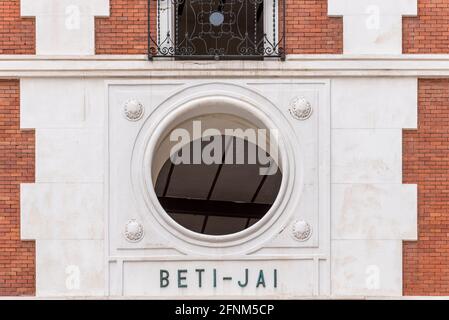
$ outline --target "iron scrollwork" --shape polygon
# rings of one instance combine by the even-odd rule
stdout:
[[[285,0],[149,0],[149,58],[162,57],[185,59],[222,59],[226,60],[239,59],[262,59],[266,57],[285,58]],[[155,18],[155,24],[151,20]]]

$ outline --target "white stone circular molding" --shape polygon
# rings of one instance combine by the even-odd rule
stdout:
[[[143,239],[144,235],[144,230],[142,225],[135,220],[133,219],[128,222],[125,228],[125,232],[124,234],[126,239],[130,242],[138,242]]]
[[[298,161],[302,148],[292,128],[293,118],[280,116],[277,107],[258,93],[238,85],[225,83],[201,84],[178,93],[156,108],[145,121],[135,143],[131,164],[132,184],[137,192],[137,198],[142,206],[146,208],[152,224],[161,228],[171,243],[182,252],[196,254],[219,255],[230,254],[235,255],[249,252],[269,241],[288,224],[292,215],[297,211],[296,198],[302,196],[303,186],[303,163]],[[240,232],[223,235],[211,235],[198,233],[183,227],[174,221],[161,205],[154,189],[155,181],[161,165],[165,162],[166,157],[162,148],[170,149],[170,145],[165,142],[173,129],[193,119],[223,113],[228,118],[236,119],[244,125],[257,129],[274,128],[280,132],[275,138],[279,151],[279,167],[282,173],[282,180],[278,195],[271,208],[259,222]],[[235,98],[238,93],[239,99]]]
[[[296,97],[290,102],[289,107],[289,111],[293,118],[303,121],[308,119],[312,116],[313,110],[310,102],[305,99],[304,97]]]
[[[138,100],[134,99],[130,99],[125,103],[124,108],[124,113],[126,118],[130,121],[137,121],[141,119],[144,114],[144,106]]]
[[[292,230],[293,235],[296,240],[301,241],[305,241],[309,239],[312,234],[312,229],[309,223],[303,220],[297,220],[294,224]]]

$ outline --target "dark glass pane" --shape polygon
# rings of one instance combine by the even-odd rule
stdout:
[[[263,0],[177,0],[175,3],[175,32],[176,54],[186,56],[192,55],[201,56],[220,56],[263,55],[264,49],[264,12]]]
[[[156,193],[162,206],[172,219],[184,227],[195,232],[212,235],[223,235],[236,233],[250,227],[256,223],[268,212],[275,200],[280,189],[282,174],[278,169],[274,175],[261,175],[260,168],[266,168],[267,164],[261,164],[257,156],[253,158],[247,155],[251,152],[260,153],[264,152],[250,142],[228,137],[217,136],[223,143],[221,159],[218,163],[207,164],[203,162],[197,164],[185,163],[174,165],[170,158],[166,161],[157,178],[155,186]],[[180,150],[179,157],[184,152],[189,152],[190,160],[194,159],[191,151],[195,148],[193,147],[194,141]],[[236,146],[243,146],[244,156],[238,159],[237,152],[242,152]],[[201,149],[202,153],[209,143],[201,142]]]

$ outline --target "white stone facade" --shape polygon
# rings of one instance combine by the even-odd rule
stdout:
[[[343,16],[343,42],[345,54],[402,54],[402,16],[417,16],[417,0],[378,0],[374,1],[368,0],[328,0],[328,12],[330,16]]]
[[[94,17],[105,17],[109,16],[109,0],[21,0],[21,17],[36,17],[36,55],[91,55],[95,54],[95,34]]]
[[[402,295],[402,240],[416,240],[417,198],[415,185],[402,185],[402,128],[416,128],[417,113],[416,78],[332,78],[316,81],[297,79],[218,80],[214,86],[207,80],[166,81],[89,79],[74,78],[62,80],[39,78],[21,79],[21,122],[23,128],[36,128],[36,184],[22,184],[22,238],[37,240],[37,292],[38,296],[61,295],[122,295],[177,296],[176,292],[147,291],[155,286],[135,287],[133,278],[122,279],[116,274],[140,274],[151,283],[153,274],[142,271],[167,259],[163,265],[173,268],[182,263],[182,250],[190,255],[189,260],[211,266],[215,264],[239,274],[238,261],[246,261],[244,252],[250,250],[249,261],[263,260],[265,266],[287,271],[288,279],[296,279],[305,269],[320,277],[305,285],[293,286],[283,292],[249,290],[245,295],[270,296],[381,296]],[[183,101],[183,95],[213,95],[214,91],[225,92],[225,87],[250,99],[261,99],[256,105],[263,106],[263,99],[268,99],[292,128],[297,126],[298,152],[303,145],[305,156],[299,153],[290,159],[292,167],[304,167],[304,178],[298,177],[298,188],[304,186],[298,208],[290,212],[279,226],[273,225],[274,230],[284,229],[286,234],[274,237],[268,230],[250,247],[239,245],[230,254],[229,263],[214,259],[215,253],[195,253],[195,247],[178,239],[165,243],[154,223],[145,223],[148,213],[144,207],[133,213],[136,195],[126,186],[133,182],[128,179],[134,142],[142,125],[152,125],[153,108],[163,115],[163,101],[170,97],[174,101]],[[308,97],[315,109],[315,116],[303,123],[290,116],[288,108],[290,99],[299,94]],[[136,245],[125,241],[122,230],[129,219],[141,220],[145,229],[145,240]],[[311,222],[314,233],[307,243],[291,240],[291,226],[298,218]],[[145,107],[145,117],[137,122],[127,121],[123,115],[123,105],[130,97],[139,100]],[[74,289],[66,283],[74,273],[79,272],[79,286]],[[290,192],[286,192],[287,204],[297,202]],[[222,296],[238,294],[231,290],[215,293]],[[212,292],[197,290],[191,295],[202,296]],[[64,100],[62,92],[71,92],[72,99]],[[314,131],[321,132],[319,141],[312,137]],[[392,259],[383,259],[391,251]],[[319,204],[322,209],[314,208],[312,203]],[[297,271],[286,266],[296,265]],[[329,210],[321,206],[328,202]]]
[[[332,261],[333,293],[337,295],[374,295],[381,296],[402,295],[402,240],[417,240],[417,185],[402,185],[402,128],[416,128],[417,112],[417,79],[347,79],[333,80],[332,113],[333,117],[332,132]],[[384,258],[391,253],[392,259]],[[365,114],[360,109],[366,110]]]
[[[36,240],[37,296],[206,297],[329,297],[400,296],[402,292],[402,241],[417,239],[417,186],[402,184],[402,130],[417,128],[417,79],[419,68],[404,67],[409,61],[402,57],[382,57],[344,56],[315,58],[290,55],[285,62],[217,62],[204,64],[188,62],[148,62],[143,57],[99,58],[45,58],[45,63],[25,58],[2,70],[21,75],[21,129],[36,128],[36,183],[21,185],[21,239]],[[153,198],[142,196],[141,188],[145,177],[145,148],[159,132],[159,126],[166,118],[180,116],[184,106],[199,104],[201,99],[219,106],[229,106],[242,116],[248,113],[279,129],[287,147],[282,150],[288,179],[280,194],[279,209],[274,210],[272,221],[228,244],[210,244],[205,240],[183,235],[165,221]],[[416,14],[416,0],[386,1],[329,0],[329,14],[344,16],[344,51],[349,54],[401,54],[401,16]],[[50,38],[56,24],[64,23],[64,11],[52,0],[22,0],[22,16],[37,16],[37,53],[43,55],[90,55],[94,53],[93,16],[108,16],[109,1],[70,1],[81,8],[82,28],[75,32],[67,30]],[[234,286],[213,287],[209,284],[188,290],[171,287],[165,290],[158,286],[160,268],[174,273],[181,267],[192,273],[198,266],[240,278],[242,269],[276,271],[278,285],[262,289],[251,286],[244,290]],[[313,107],[313,115],[303,122],[291,116],[289,103],[296,97],[304,97]],[[388,21],[379,29],[364,29],[359,26],[366,21],[366,6],[372,3],[379,9],[377,18]],[[130,99],[136,99],[146,108],[144,114],[129,122],[124,116],[123,106]],[[129,220],[139,221],[145,233],[138,242],[129,242],[123,234]],[[294,239],[293,230],[298,219],[311,225],[312,234],[305,242]],[[414,65],[433,64],[433,68],[423,68],[424,72],[448,72],[447,61],[426,61]]]

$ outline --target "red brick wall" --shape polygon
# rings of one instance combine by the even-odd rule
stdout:
[[[403,134],[403,179],[404,183],[418,184],[418,241],[404,242],[403,253],[403,295],[449,295],[449,79],[435,80],[421,79],[419,83],[419,125],[418,130],[405,130]]]
[[[327,4],[328,0],[287,0],[286,5],[286,28],[287,52],[293,54],[341,54],[343,51],[343,22],[342,18],[328,17],[327,12]]]
[[[322,53],[342,53],[342,18],[331,18],[327,16],[327,0],[287,0],[287,47],[289,53],[303,53],[307,54]],[[98,54],[145,54],[147,46],[146,32],[147,28],[147,0],[111,0],[111,18],[96,18],[96,50]],[[449,0],[418,0],[419,8],[418,17],[405,17],[403,25],[403,53],[449,53]],[[34,18],[20,18],[20,0],[0,0],[0,54],[35,54],[35,25]]]
[[[35,245],[33,241],[20,241],[20,183],[34,182],[35,171],[35,139],[34,130],[24,131],[19,130],[19,80],[6,81],[1,79],[0,84],[0,296],[11,295],[33,295],[35,291]]]
[[[148,11],[147,6],[148,0],[110,0],[111,11],[110,12],[110,17],[106,18],[96,18],[96,54],[147,54],[147,32],[148,28],[147,13]]]
[[[20,0],[0,0],[0,54],[35,54],[35,27],[34,18],[20,18]]]
[[[449,0],[418,0],[418,17],[407,17],[403,19],[403,52],[411,54],[418,53],[418,54],[441,53],[449,53]]]
[[[286,0],[286,36],[288,53],[308,54],[323,53],[342,53],[342,30],[342,18],[328,18],[327,13],[327,0]],[[96,54],[147,54],[147,0],[111,0],[111,18],[96,18]],[[152,26],[156,26],[156,19],[152,17]],[[151,11],[155,13],[155,7]],[[153,1],[153,6],[157,2]]]

